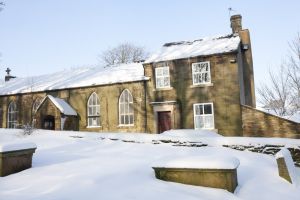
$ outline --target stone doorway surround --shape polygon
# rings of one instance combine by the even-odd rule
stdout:
[[[161,112],[171,112],[171,129],[176,129],[180,128],[180,116],[179,107],[176,101],[165,101],[161,102],[152,102],[149,104],[153,106],[154,118],[154,124],[153,124],[155,128],[155,133],[159,133],[158,122],[158,113]]]

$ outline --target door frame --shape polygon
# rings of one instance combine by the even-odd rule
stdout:
[[[178,111],[178,107],[175,101],[173,102],[159,102],[151,103],[153,106],[154,117],[153,124],[155,132],[155,133],[159,133],[158,122],[158,112],[167,112],[167,111],[171,112],[171,129],[174,129],[179,128],[180,120],[180,116]]]

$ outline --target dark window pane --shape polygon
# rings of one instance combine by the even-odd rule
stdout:
[[[201,115],[205,114],[203,112],[203,105],[198,106],[200,107],[200,115]]]
[[[130,115],[130,124],[133,124],[133,115]]]
[[[204,104],[204,114],[212,114],[212,106],[210,104],[206,104],[205,106]]]

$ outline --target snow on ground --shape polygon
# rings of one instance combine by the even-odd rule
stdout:
[[[198,199],[212,200],[219,199],[233,200],[238,199],[290,199],[288,200],[299,199],[300,193],[300,188],[290,184],[278,176],[276,161],[273,156],[243,151],[238,151],[219,146],[223,143],[232,143],[236,142],[245,143],[249,142],[262,144],[266,142],[271,142],[289,145],[300,145],[300,140],[287,139],[235,138],[227,138],[216,135],[212,137],[207,137],[206,133],[199,132],[198,138],[194,130],[187,130],[171,131],[163,135],[115,133],[102,133],[67,132],[36,130],[31,136],[24,136],[21,130],[14,130],[0,129],[0,142],[33,142],[37,144],[37,150],[33,158],[33,167],[19,173],[0,178],[0,199],[44,200],[57,199],[65,200],[70,199],[74,200],[85,199],[141,199],[145,200],[162,199]],[[153,163],[171,158],[198,157],[210,156],[217,157],[233,156],[239,159],[238,176],[239,185],[234,194],[221,189],[217,189],[167,182],[156,179],[152,167]],[[198,142],[209,143],[207,147],[194,148],[174,146],[166,140]],[[297,175],[300,176],[300,170],[297,168]],[[158,143],[152,141],[166,141]],[[183,132],[181,137],[178,133]]]

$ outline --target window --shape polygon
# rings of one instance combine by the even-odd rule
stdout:
[[[211,83],[210,65],[210,63],[208,62],[200,62],[198,63],[194,63],[193,62],[192,67],[193,85],[197,85],[202,84]]]
[[[17,106],[15,102],[11,102],[9,105],[8,110],[7,123],[7,127],[10,128],[17,128],[17,116],[18,112],[17,110]]]
[[[119,101],[119,124],[122,125],[133,125],[134,123],[134,117],[133,102],[133,98],[129,90],[125,89],[120,96]]]
[[[34,102],[32,108],[32,114],[34,115],[36,112],[38,108],[41,103],[41,99],[39,98],[37,98]]]
[[[156,84],[156,88],[169,88],[170,86],[170,82],[169,67],[167,66],[165,67],[159,67],[155,68]]]
[[[92,93],[88,100],[87,108],[88,112],[88,120],[87,118],[88,123],[88,127],[99,127],[100,125],[100,102],[98,97],[96,93]]]
[[[214,127],[214,117],[213,104],[211,103],[202,103],[200,104],[194,104],[194,125],[195,129],[213,129]]]

